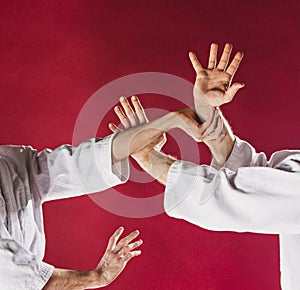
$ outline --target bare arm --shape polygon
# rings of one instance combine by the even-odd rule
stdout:
[[[119,241],[118,241],[124,229],[121,226],[110,238],[106,251],[96,269],[91,271],[80,271],[60,269],[55,269],[51,277],[43,289],[46,290],[79,290],[97,288],[106,286],[112,282],[124,269],[128,261],[132,259],[132,258],[141,254],[140,250],[134,250],[142,244],[142,240],[132,242],[139,234],[138,230],[133,232]]]
[[[152,139],[151,143],[138,152],[132,155],[132,156],[144,170],[161,183],[166,185],[168,173],[171,166],[176,159],[163,153],[160,150],[166,141],[166,137],[157,135],[161,137]],[[131,99],[133,107],[132,107],[127,99],[121,99],[121,106],[116,106],[115,111],[121,123],[127,131],[129,128],[133,128],[139,124],[146,124],[148,120],[144,110],[138,98],[134,96]],[[222,135],[223,123],[217,109],[212,109],[212,114],[208,120],[200,126],[198,123],[198,125],[202,134],[198,136],[198,138],[207,142],[211,142],[217,139],[219,143],[224,139],[224,135]],[[193,119],[194,115],[194,110],[188,108],[178,113],[181,116],[176,118],[182,118],[183,116],[189,120]],[[122,130],[112,123],[108,127],[114,132],[120,131]]]
[[[204,142],[209,148],[213,156],[213,158],[211,164],[215,169],[221,169],[229,157],[232,151],[235,141],[235,137],[231,128],[228,122],[223,115],[220,109],[218,107],[218,113],[222,121],[223,127],[223,135],[224,137],[220,139],[208,140],[209,139],[204,140]]]
[[[210,138],[205,136],[204,141],[209,147],[213,155],[212,166],[217,169],[221,168],[226,161],[230,154],[233,148],[234,144],[234,137],[232,133],[231,129],[226,119],[222,116],[225,121],[221,123],[219,118],[216,115],[215,119],[216,127],[219,123],[219,129],[211,133]],[[160,151],[156,149],[152,146],[147,146],[144,150],[140,151],[138,156],[137,161],[142,168],[149,174],[154,178],[164,185],[166,185],[169,170],[171,166],[177,159]],[[228,126],[228,130],[225,131],[225,135],[220,131],[220,125]],[[211,124],[207,129],[212,130],[211,126],[216,129],[215,124]],[[223,160],[224,163],[220,165],[220,160]]]
[[[142,123],[140,122],[136,124],[134,123],[125,130],[118,134],[113,141],[112,153],[115,161],[123,159],[139,151],[159,138],[166,132],[174,128],[178,128],[183,130],[197,141],[201,141],[205,134],[206,128],[205,124],[203,125],[199,124],[195,119],[195,115],[194,111],[188,108],[175,112],[171,112],[153,121]],[[130,111],[126,111],[129,121],[132,114]],[[120,98],[121,104],[125,104],[127,100]]]
[[[139,157],[137,161],[143,170],[144,170],[155,179],[161,183],[161,184],[166,185],[169,170],[171,166],[176,160],[176,158],[166,154],[161,151],[159,151],[154,148],[147,147],[147,148],[139,153]]]
[[[98,282],[99,278],[98,274],[95,272],[89,272],[60,269],[56,268],[53,273],[50,279],[44,287],[43,290],[58,289],[62,289],[66,290],[71,289],[77,290],[81,289],[92,288],[100,287]]]
[[[205,141],[205,142],[209,147],[213,155],[212,166],[218,169],[222,167],[231,153],[235,139],[231,128],[219,108],[222,104],[231,102],[233,98],[240,88],[244,87],[244,83],[235,83],[231,84],[233,78],[243,57],[243,53],[239,52],[236,55],[228,67],[228,65],[232,49],[232,45],[228,43],[225,46],[221,57],[219,63],[217,63],[217,55],[218,45],[214,43],[211,43],[208,66],[205,70],[198,60],[196,55],[194,52],[190,52],[189,56],[194,69],[196,73],[196,79],[194,89],[194,99],[196,112],[201,120],[204,121],[208,118],[212,107],[216,107],[223,122],[223,129],[225,137],[223,140]]]

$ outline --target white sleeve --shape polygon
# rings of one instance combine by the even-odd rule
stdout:
[[[235,172],[241,167],[247,167],[260,166],[262,167],[267,166],[268,161],[266,156],[263,152],[257,153],[255,149],[247,142],[240,139],[236,136],[235,137],[235,142],[231,153],[224,166],[223,167]]]
[[[280,261],[281,281],[281,285],[282,289],[287,290],[294,290],[299,288],[300,282],[300,258],[299,260],[300,254],[300,235],[291,235],[293,234],[287,235],[279,235],[280,247]]]
[[[247,142],[236,137],[233,149],[228,159],[223,167],[232,170],[230,171],[236,172],[239,168],[244,167],[268,167],[280,169],[288,171],[297,171],[297,166],[297,162],[292,162],[292,167],[296,167],[295,169],[290,168],[288,159],[292,160],[294,155],[300,154],[300,151],[296,150],[284,150],[276,152],[271,156],[270,160],[267,160],[265,153],[261,152],[257,153],[253,146],[252,146]]]
[[[111,135],[103,139],[90,139],[83,142],[78,146],[63,145],[53,150],[46,149],[40,152],[27,148],[30,179],[33,187],[37,189],[41,197],[42,201],[71,197],[101,191],[127,181],[129,172],[127,158],[112,165],[112,154],[111,149],[112,145],[112,141],[115,135]]]
[[[264,154],[256,154],[254,149],[245,142],[237,140],[227,164],[231,165],[232,170],[224,168],[218,171],[208,166],[202,166],[186,162],[178,161],[174,162],[169,171],[165,195],[164,204],[167,214],[173,217],[182,219],[207,229],[219,231],[232,231],[243,232],[247,231],[259,233],[300,233],[300,151],[282,151],[275,153],[268,162]]]
[[[265,155],[262,153],[256,153],[253,147],[248,143],[237,138],[233,152],[225,165],[225,167],[235,171],[240,167],[245,166],[264,166],[275,167],[275,168],[290,172],[300,172],[300,168],[299,157],[295,158],[295,151],[291,150],[280,151],[272,155],[270,162],[267,162]],[[300,282],[300,239],[300,234],[279,234],[280,248],[280,260],[281,282],[281,288],[285,290],[291,290],[298,289]],[[282,212],[286,212],[288,209],[283,208]],[[295,218],[295,222],[297,223],[297,218]]]
[[[21,290],[25,289],[32,290],[38,290],[42,289],[50,278],[53,272],[54,267],[48,264],[38,260],[36,257],[21,246],[15,241],[10,239],[6,239],[0,238],[0,289],[13,290]]]

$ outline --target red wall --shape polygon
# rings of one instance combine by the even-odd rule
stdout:
[[[207,59],[209,43],[215,41],[223,45],[227,41],[231,41],[236,48],[244,51],[245,57],[235,80],[246,82],[246,86],[231,104],[223,108],[237,134],[268,154],[283,148],[299,148],[299,74],[299,62],[296,57],[300,47],[298,39],[298,1],[85,1],[1,1],[0,18],[0,57],[1,127],[0,144],[29,144],[38,149],[72,142],[73,128],[81,108],[92,94],[103,85],[124,75],[147,71],[165,72],[193,81],[194,74],[187,57],[187,50],[192,49],[199,51],[199,59],[204,63]],[[44,206],[47,247],[45,260],[55,266],[76,269],[90,269],[95,267],[106,245],[107,237],[120,225],[124,225],[127,232],[139,227],[144,242],[142,256],[131,262],[122,274],[108,289],[202,289],[207,290],[258,289],[271,290],[280,289],[278,236],[206,231],[180,220],[171,219],[164,214],[149,218],[133,219],[118,216],[101,209],[88,196],[51,202]],[[142,187],[146,195],[161,189],[160,185],[152,183],[148,188]],[[120,187],[122,192],[130,191],[136,185],[130,184]],[[203,160],[210,160],[205,148],[201,147]],[[100,128],[102,137],[110,133],[104,125]],[[143,96],[144,103],[148,106],[149,97]],[[168,106],[162,98],[161,105]]]

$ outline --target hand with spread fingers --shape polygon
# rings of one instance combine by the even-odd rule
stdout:
[[[95,270],[89,271],[82,271],[63,269],[55,268],[50,278],[47,283],[43,288],[43,290],[55,290],[70,289],[74,290],[91,289],[107,286],[118,277],[125,267],[128,262],[133,258],[141,254],[141,250],[136,250],[143,242],[141,239],[134,241],[139,235],[139,231],[135,231],[118,241],[124,231],[124,227],[119,227],[110,238],[105,252],[98,265]]]
[[[147,117],[144,109],[138,97],[132,95],[131,99],[132,107],[127,98],[123,97],[120,98],[120,102],[121,106],[115,106],[114,110],[125,130],[126,129],[137,126],[144,123],[148,123],[149,121]],[[140,151],[132,155],[132,156],[136,161],[142,158],[147,151],[155,149],[159,152],[167,141],[165,132],[159,137],[147,146]],[[122,131],[122,129],[118,127],[113,123],[110,123],[109,126],[110,130],[115,133],[115,132]]]
[[[142,239],[134,242],[132,241],[137,238],[139,234],[139,231],[135,231],[118,241],[122,234],[125,228],[121,227],[116,230],[114,234],[110,237],[107,248],[102,258],[95,271],[99,274],[99,286],[103,287],[109,284],[118,277],[125,267],[128,261],[137,256],[141,254],[141,250],[134,250],[142,244]]]
[[[209,61],[207,69],[203,68],[194,52],[189,52],[189,57],[196,73],[196,79],[194,89],[194,98],[196,113],[205,120],[209,114],[205,114],[203,111],[203,107],[207,107],[208,104],[214,107],[218,107],[231,101],[240,88],[244,87],[243,83],[232,83],[232,80],[236,72],[243,57],[243,52],[237,52],[229,66],[228,65],[232,48],[232,44],[226,43],[221,57],[219,63],[217,63],[217,55],[218,45],[212,42],[210,49]]]

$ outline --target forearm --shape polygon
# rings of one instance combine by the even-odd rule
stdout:
[[[235,137],[231,128],[228,122],[223,115],[220,109],[218,109],[218,112],[221,117],[222,121],[223,121],[224,131],[225,137],[220,140],[205,141],[205,143],[209,148],[213,156],[212,163],[213,164],[211,164],[214,168],[219,169],[224,165],[228,158],[229,157],[234,145],[235,139]]]
[[[176,160],[176,159],[171,156],[167,155],[160,151],[158,151],[149,146],[145,148],[140,152],[136,155],[135,159],[141,167],[144,170],[154,178],[158,181],[164,185],[166,185],[168,173],[171,166]]]
[[[139,126],[133,127],[124,131],[120,132],[113,141],[112,150],[113,157],[114,161],[123,159],[139,151],[146,146],[158,138],[165,132],[169,130],[178,126],[175,115],[170,112],[162,117],[148,123],[145,123]]]
[[[55,269],[51,277],[47,283],[42,290],[79,290],[96,288],[101,287],[100,275],[95,271],[79,271],[60,269]]]
[[[171,112],[151,122],[142,124],[142,125],[130,128],[118,134],[113,141],[112,150],[112,155],[114,162],[125,158],[139,151],[157,139],[163,134],[171,129],[178,128],[184,131],[193,138],[197,141],[201,141],[203,136],[203,127],[196,121],[195,117],[195,112],[190,108],[186,108],[179,111]]]

